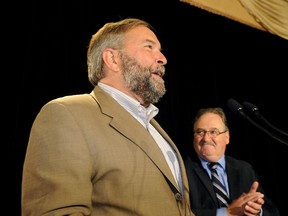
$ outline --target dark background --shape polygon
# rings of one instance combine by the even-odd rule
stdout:
[[[9,176],[4,178],[13,184],[11,193],[9,189],[7,201],[14,206],[9,211],[9,215],[20,215],[22,168],[30,129],[34,119],[42,106],[49,100],[66,95],[91,92],[92,88],[87,79],[86,54],[89,39],[104,23],[128,17],[135,17],[144,19],[153,25],[168,61],[165,78],[167,90],[166,94],[157,105],[160,111],[156,118],[170,135],[185,157],[192,149],[192,119],[199,108],[211,106],[221,106],[226,111],[231,130],[231,141],[226,152],[239,159],[247,160],[254,166],[268,195],[278,207],[282,216],[287,208],[286,161],[288,146],[274,139],[241,117],[231,112],[225,103],[231,97],[241,103],[247,101],[257,105],[261,114],[274,125],[284,131],[288,131],[287,120],[288,120],[287,103],[288,41],[276,35],[253,28],[221,16],[213,14],[177,0],[117,1],[66,1],[27,1],[19,3],[11,2],[9,6],[10,13],[4,19],[8,27],[6,32],[12,41],[7,43],[9,51],[8,58],[9,66],[8,70],[12,84],[4,83],[8,88],[4,93],[5,105],[9,115],[4,114],[4,118],[9,117],[9,124],[12,123],[12,130],[3,136],[8,136],[8,148],[11,153],[6,158]],[[13,165],[12,171],[8,165]]]

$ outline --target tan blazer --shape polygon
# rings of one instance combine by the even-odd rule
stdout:
[[[179,189],[161,151],[148,131],[131,115],[109,95],[96,86],[90,94],[68,96],[48,102],[41,110],[34,121],[31,131],[23,169],[22,194],[22,216],[61,215],[125,216],[129,215],[154,216],[188,216],[195,215],[190,211],[188,183],[183,161],[174,143],[154,119],[150,122],[170,144],[178,155],[182,172],[184,195],[180,194]]]

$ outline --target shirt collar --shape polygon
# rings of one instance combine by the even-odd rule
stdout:
[[[216,162],[220,165],[218,166],[221,166],[223,170],[225,170],[226,164],[225,160],[225,156],[223,155],[218,161],[214,161]],[[210,162],[203,159],[204,158],[199,157],[201,164],[205,169],[209,167],[210,166],[208,166]]]
[[[124,93],[115,88],[100,82],[99,81],[98,86],[110,95],[122,106],[135,117],[141,119],[146,126],[154,116],[155,117],[158,114],[159,110],[155,105],[151,104],[147,107],[147,108],[141,105],[138,101]]]

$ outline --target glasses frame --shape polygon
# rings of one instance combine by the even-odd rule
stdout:
[[[208,131],[204,130],[199,130],[194,132],[194,135],[202,138],[203,138],[207,133],[210,138],[215,138],[222,134],[226,133],[228,131],[227,129],[221,132],[217,129],[217,130],[215,129],[213,130]],[[215,133],[214,134],[211,134],[211,132],[213,132]],[[217,132],[216,135],[215,132]]]

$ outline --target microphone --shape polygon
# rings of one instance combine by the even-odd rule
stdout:
[[[288,134],[285,132],[279,129],[273,125],[262,115],[261,115],[257,106],[251,103],[247,102],[243,102],[242,105],[244,106],[244,110],[246,107],[246,111],[247,110],[254,115],[259,119],[262,121],[268,126],[278,132],[286,136],[288,136]]]
[[[243,109],[242,105],[235,100],[231,98],[227,101],[227,105],[230,110],[234,113],[240,115],[246,119],[248,120],[250,119],[249,116],[247,116]]]
[[[286,145],[288,145],[288,143],[286,142],[282,139],[276,135],[272,133],[251,119],[244,111],[242,105],[235,100],[231,98],[227,101],[227,105],[230,110],[234,113],[241,116],[251,123],[253,125],[271,137],[276,140]]]

